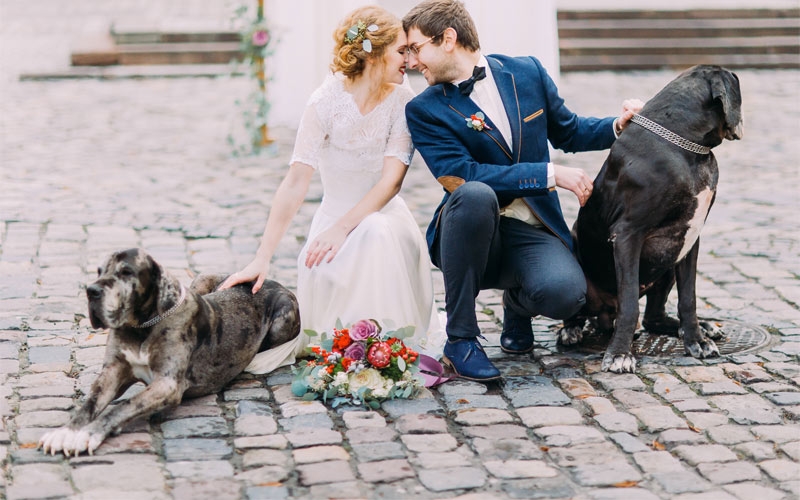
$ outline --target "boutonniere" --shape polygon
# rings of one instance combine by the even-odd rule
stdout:
[[[465,118],[467,126],[472,129],[480,132],[485,129],[490,130],[492,129],[485,123],[485,116],[482,112],[478,112],[468,117],[470,118]]]

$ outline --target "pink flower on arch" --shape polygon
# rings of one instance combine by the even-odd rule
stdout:
[[[265,46],[269,41],[269,33],[265,30],[258,30],[253,33],[251,40],[252,44],[259,47]]]

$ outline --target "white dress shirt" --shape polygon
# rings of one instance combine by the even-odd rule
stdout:
[[[513,148],[512,134],[509,120],[490,67],[485,57],[481,55],[477,65],[485,68],[486,78],[475,82],[470,98],[478,105],[491,120],[510,148]],[[541,226],[541,222],[533,213],[527,204],[521,198],[517,198],[508,205],[500,209],[500,215],[517,219],[532,225]],[[547,188],[555,187],[554,169],[552,163],[547,164]]]

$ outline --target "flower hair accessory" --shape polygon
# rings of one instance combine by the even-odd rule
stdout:
[[[321,398],[324,402],[331,401],[332,408],[344,403],[367,406],[373,409],[380,408],[380,402],[389,399],[415,397],[426,383],[419,371],[419,353],[406,346],[401,340],[413,334],[414,327],[410,326],[390,332],[384,332],[375,320],[361,320],[346,328],[337,323],[332,339],[322,332],[320,345],[308,348],[312,358],[304,366],[293,367],[294,377],[292,384],[293,394],[306,400]],[[315,331],[305,330],[309,336],[317,335]]]
[[[375,32],[380,28],[375,24],[371,24],[368,26],[363,20],[359,20],[356,24],[349,28],[345,35],[345,43],[352,44],[362,42],[362,47],[365,52],[371,53],[372,49],[372,43],[367,37],[367,32]]]
[[[485,116],[482,112],[478,112],[468,117],[470,118],[465,118],[467,126],[472,129],[480,132],[485,129],[490,130],[492,129],[485,123]]]

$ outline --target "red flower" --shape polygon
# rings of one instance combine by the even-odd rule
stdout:
[[[342,367],[344,371],[348,371],[352,362],[351,358],[343,357],[341,361]]]
[[[351,337],[347,334],[340,332],[334,337],[333,346],[333,350],[339,352],[343,352],[352,342]]]
[[[385,342],[376,342],[371,345],[367,353],[367,359],[370,364],[377,368],[384,368],[390,364],[392,355],[391,346]]]

